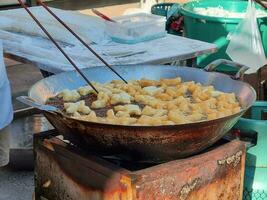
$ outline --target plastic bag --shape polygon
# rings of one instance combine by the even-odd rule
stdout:
[[[230,58],[234,61],[245,65],[249,67],[249,70],[246,71],[247,74],[254,73],[260,68],[265,65],[266,59],[258,26],[256,14],[256,10],[254,1],[249,0],[245,17],[243,20],[241,20],[236,29],[233,33],[228,33],[228,38],[230,41],[228,46],[226,52]]]

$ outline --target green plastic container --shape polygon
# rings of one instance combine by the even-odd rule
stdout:
[[[174,30],[171,28],[171,24],[175,21],[177,20],[178,16],[180,16],[179,9],[180,11],[180,4],[174,3],[158,3],[160,4],[156,4],[151,7],[151,13],[156,15],[165,16],[167,20],[166,23],[166,29],[169,34],[172,34],[181,36],[182,34],[181,30]]]
[[[198,58],[197,62],[200,67],[204,67],[212,61],[221,58],[230,59],[226,53],[226,49],[229,42],[226,38],[229,32],[233,32],[241,19],[237,18],[233,18],[213,17],[201,15],[194,13],[193,9],[197,7],[204,8],[221,6],[223,9],[228,10],[235,12],[246,12],[247,5],[247,1],[217,0],[203,0],[199,1],[196,1],[185,4],[182,6],[180,12],[184,16],[185,32],[186,37],[216,44],[219,50],[216,53],[204,56]],[[267,17],[258,19],[259,29],[261,34],[264,50],[267,56]],[[229,72],[234,72],[237,70],[230,67],[222,66],[218,68],[218,71]],[[262,9],[259,5],[256,9]]]
[[[172,7],[174,3],[159,3],[161,4],[156,4],[151,7],[151,13],[153,14],[167,17],[167,14],[171,7]]]
[[[256,146],[252,146],[247,150],[246,161],[245,175],[244,182],[244,193],[243,200],[267,200],[267,140],[267,120],[262,120],[262,114],[267,113],[267,102],[263,101],[258,101],[254,103],[251,109],[251,118],[241,118],[237,123],[234,128],[240,129],[241,131],[245,131],[252,130],[258,132],[257,138],[257,142]]]

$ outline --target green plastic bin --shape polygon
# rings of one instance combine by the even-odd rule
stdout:
[[[161,4],[156,4],[151,7],[151,13],[153,14],[167,17],[167,14],[170,9],[174,4],[175,3],[159,3]]]
[[[166,17],[167,21],[166,22],[166,27],[165,27],[168,33],[171,34],[177,35],[181,36],[182,34],[182,30],[173,30],[171,27],[172,23],[177,20],[180,16],[179,9],[180,11],[180,4],[176,3],[158,3],[160,4],[156,4],[151,7],[151,13],[157,15]]]
[[[267,113],[267,102],[263,101],[258,101],[254,103],[251,109],[251,118],[241,118],[234,127],[241,130],[241,132],[251,130],[257,132],[257,144],[251,147],[247,150],[246,159],[246,164],[244,182],[244,191],[243,200],[267,200],[267,158],[266,154],[267,150],[267,120],[262,120],[262,115]]]
[[[216,44],[219,50],[216,53],[204,56],[198,57],[197,63],[200,67],[204,67],[212,61],[220,58],[227,59],[231,60],[226,53],[226,49],[229,41],[226,40],[228,33],[234,31],[241,19],[235,18],[212,17],[208,16],[201,15],[194,13],[193,9],[197,7],[205,8],[212,7],[216,7],[220,6],[225,9],[236,12],[246,12],[247,5],[247,1],[217,0],[201,0],[187,3],[182,6],[180,12],[184,16],[185,34],[186,37]],[[258,19],[259,28],[261,35],[265,54],[267,54],[267,17]],[[222,66],[218,68],[218,71],[229,72],[234,72],[237,70],[230,67]],[[262,9],[261,7],[257,5],[257,9]]]

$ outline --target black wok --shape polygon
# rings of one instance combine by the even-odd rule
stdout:
[[[141,65],[113,66],[122,76],[128,80],[133,79],[140,79],[144,77],[149,79],[172,78],[179,76],[185,81],[192,81],[199,82],[205,85],[212,85],[218,90],[225,92],[231,92],[235,93],[241,103],[242,109],[239,113],[218,119],[195,123],[179,125],[153,126],[130,126],[103,124],[98,123],[81,121],[67,117],[59,113],[51,111],[45,111],[44,113],[48,120],[69,140],[75,144],[87,148],[92,151],[105,155],[123,154],[135,161],[166,161],[189,156],[199,152],[213,144],[221,138],[225,133],[229,131],[246,110],[252,105],[256,98],[256,94],[253,88],[248,84],[224,74],[213,72],[208,72],[221,62],[233,65],[233,63],[223,60],[219,60],[206,67],[206,70],[187,67],[181,67],[161,65]],[[50,97],[67,88],[72,90],[85,85],[84,80],[74,71],[70,71],[46,78],[36,83],[29,91],[29,97],[42,104]],[[82,70],[90,80],[102,83],[118,78],[104,67],[94,67]],[[240,78],[246,69],[243,65],[235,78]]]

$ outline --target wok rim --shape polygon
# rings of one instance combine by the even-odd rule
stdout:
[[[109,127],[120,128],[120,127],[129,129],[132,128],[140,129],[163,128],[177,128],[179,127],[186,128],[189,126],[200,126],[206,124],[207,122],[210,124],[216,123],[221,121],[225,121],[231,118],[240,117],[251,107],[256,100],[256,96],[257,96],[255,89],[249,84],[240,80],[233,79],[231,76],[226,74],[214,71],[207,71],[201,68],[196,68],[185,66],[172,66],[170,65],[169,67],[173,67],[186,68],[191,70],[195,70],[202,71],[206,73],[211,73],[219,75],[224,77],[231,78],[233,81],[240,82],[245,85],[250,89],[253,94],[253,99],[252,103],[248,106],[244,108],[242,108],[240,112],[227,116],[211,120],[207,120],[203,121],[184,124],[164,125],[149,126],[145,125],[146,126],[125,125],[114,124],[102,123],[86,121],[74,118],[72,118],[66,115],[54,112],[43,111],[46,112],[54,114],[59,115],[69,120],[76,121],[86,125],[91,125],[95,126],[104,125]],[[31,97],[31,90],[39,83],[46,79],[56,76],[60,74],[70,74],[74,72],[75,74],[76,70],[71,70],[69,71],[68,71],[53,75],[42,79],[38,81],[29,88],[28,92],[28,96]],[[112,65],[112,67],[117,67],[130,66],[128,67],[145,66],[149,64],[131,64],[129,65]],[[96,68],[106,68],[106,66],[95,66],[93,67],[80,69],[83,70],[81,71]],[[152,66],[158,66],[167,67],[169,66],[167,65],[154,65]]]

